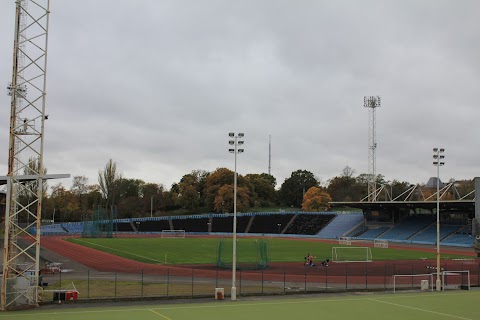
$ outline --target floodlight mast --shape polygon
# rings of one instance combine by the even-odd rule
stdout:
[[[376,108],[381,106],[381,101],[379,96],[364,96],[364,107],[369,109],[369,117],[368,121],[369,125],[368,138],[368,201],[376,201],[376,149],[377,145],[376,138]]]
[[[433,165],[437,167],[437,192],[436,223],[437,227],[436,250],[436,270],[437,268],[436,277],[436,291],[441,291],[442,282],[441,277],[440,254],[440,208],[439,204],[440,200],[439,191],[440,182],[439,175],[439,168],[446,163],[440,160],[445,158],[444,154],[445,149],[441,148],[433,148]]]
[[[236,301],[236,276],[237,254],[237,213],[236,215],[237,209],[237,154],[244,152],[244,149],[238,149],[237,146],[245,144],[243,140],[237,140],[244,137],[244,133],[239,133],[236,136],[235,133],[230,132],[228,136],[234,140],[229,140],[229,144],[234,146],[234,148],[229,150],[230,153],[234,153],[234,200],[233,233],[232,239],[233,243],[232,266],[232,280],[231,297],[231,301]]]
[[[269,149],[268,166],[268,175],[271,175],[271,135],[269,135]]]
[[[12,83],[7,87],[11,100],[8,163],[8,171],[6,176],[0,177],[0,184],[7,184],[3,257],[3,270],[0,299],[0,310],[20,309],[38,305],[39,300],[38,291],[40,252],[40,232],[42,200],[45,189],[45,179],[68,178],[69,175],[46,175],[43,164],[44,124],[48,117],[45,113],[47,64],[47,52],[50,0],[40,0],[30,1],[31,5],[27,7],[29,0],[16,0],[16,9],[12,77]],[[36,228],[36,234],[29,233],[31,228]]]

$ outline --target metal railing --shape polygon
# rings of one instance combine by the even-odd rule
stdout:
[[[136,273],[123,273],[88,271],[84,272],[64,272],[42,275],[43,289],[43,303],[59,299],[58,292],[78,291],[78,300],[119,300],[124,299],[137,300],[155,298],[181,298],[214,297],[215,288],[224,288],[226,297],[230,295],[231,277],[231,270],[216,270],[210,267],[188,268],[172,266],[159,273],[148,274],[140,270]],[[329,266],[304,267],[294,273],[290,271],[289,265],[279,266],[264,270],[237,270],[237,295],[266,295],[355,291],[393,291],[393,275],[408,275],[436,273],[435,263],[426,261],[416,261],[411,263],[339,263]],[[469,270],[471,286],[480,286],[480,263],[474,259],[462,261],[449,260],[442,263],[442,271],[457,270]],[[396,283],[397,289],[419,289],[421,279],[417,277],[402,277],[402,283]],[[465,274],[452,275],[445,279],[445,284],[462,286],[469,282]]]

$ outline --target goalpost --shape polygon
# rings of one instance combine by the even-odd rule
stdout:
[[[403,287],[404,288],[419,289],[423,291],[431,290],[433,293],[434,289],[434,282],[433,280],[434,274],[411,274],[409,275],[405,274],[393,275],[393,292],[395,293],[397,288]]]
[[[161,237],[162,238],[185,238],[185,230],[162,230]]]
[[[470,274],[469,270],[464,270],[460,271],[442,271],[441,275],[442,279],[442,291],[450,289],[463,289],[470,290]],[[466,282],[464,282],[464,278],[466,275]]]
[[[374,239],[374,247],[379,248],[388,248],[388,240],[378,239]]]
[[[374,259],[372,259],[371,247],[332,247],[332,262],[370,262]]]
[[[338,241],[338,244],[343,245],[351,245],[352,239],[351,241],[351,237],[340,237]]]

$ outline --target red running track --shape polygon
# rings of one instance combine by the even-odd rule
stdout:
[[[242,271],[240,275],[243,279],[257,281],[303,281],[307,280],[316,282],[355,283],[383,284],[390,279],[393,274],[414,274],[435,272],[431,267],[436,265],[436,261],[428,260],[415,260],[411,261],[378,261],[366,263],[332,263],[327,267],[317,266],[308,268],[301,263],[270,263],[270,268],[262,271]],[[105,252],[80,245],[64,240],[65,237],[56,236],[42,237],[41,246],[71,260],[79,263],[93,270],[101,272],[111,272],[137,274],[163,275],[167,272],[173,276],[190,276],[194,273],[195,277],[215,278],[215,277],[227,279],[231,276],[231,271],[222,270],[213,265],[192,265],[170,266],[150,264],[131,260]],[[450,260],[442,261],[442,267],[446,270],[470,270],[472,283],[477,283],[480,266],[478,261],[472,259],[472,261],[458,261]],[[432,251],[432,249],[421,247],[397,247],[403,249],[427,251]],[[469,254],[462,250],[452,250],[441,250],[448,254]],[[472,250],[471,255],[476,255]]]

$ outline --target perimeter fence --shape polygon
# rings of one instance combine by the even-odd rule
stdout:
[[[77,272],[65,272],[43,275],[43,302],[60,300],[59,292],[75,291],[79,294],[66,296],[66,300],[115,300],[130,299],[135,300],[161,298],[179,298],[214,297],[216,288],[223,288],[226,296],[230,295],[232,274],[231,270],[217,270],[212,267],[183,267],[173,266],[160,272],[150,273],[140,270],[130,273],[100,272],[95,271]],[[433,281],[435,283],[436,263],[431,261],[416,261],[408,263],[404,262],[386,263],[373,262],[351,263],[332,263],[328,266],[304,266],[300,263],[294,265],[290,263],[282,265],[277,264],[269,270],[238,270],[236,276],[237,295],[280,295],[284,294],[359,291],[393,291],[393,275],[405,275],[434,274]],[[441,271],[452,272],[445,280],[444,286],[450,288],[466,286],[470,277],[470,286],[480,286],[480,265],[477,260],[461,261],[442,261]],[[400,284],[397,279],[396,289],[419,289],[421,278],[413,277],[403,277]],[[469,271],[468,275],[464,272],[456,274],[455,271]]]

